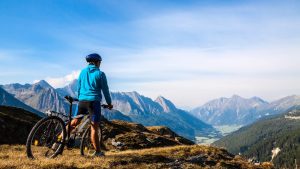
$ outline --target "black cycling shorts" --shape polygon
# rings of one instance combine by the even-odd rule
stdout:
[[[79,101],[77,108],[74,115],[75,117],[79,115],[85,115],[89,114],[92,122],[100,122],[101,114],[101,105],[100,101]]]

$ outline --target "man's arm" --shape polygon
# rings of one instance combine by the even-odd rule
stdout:
[[[79,100],[80,93],[81,83],[81,72],[78,78],[77,92],[77,96]]]
[[[106,73],[102,72],[101,79],[101,85],[103,94],[105,98],[107,104],[110,105],[112,104],[111,97],[109,92],[109,88],[107,83],[107,79],[105,74]]]

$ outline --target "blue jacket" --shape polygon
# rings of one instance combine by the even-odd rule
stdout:
[[[107,104],[111,104],[111,99],[108,86],[106,77],[104,72],[100,71],[100,69],[94,65],[91,64],[82,70],[78,79],[78,97],[79,101],[101,101],[102,97],[101,91],[102,91],[105,98]]]

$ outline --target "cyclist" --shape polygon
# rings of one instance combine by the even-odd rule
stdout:
[[[75,128],[79,124],[81,120],[81,116],[80,115],[89,113],[91,122],[91,141],[96,151],[92,156],[104,156],[104,153],[100,151],[99,139],[98,131],[100,122],[101,112],[101,104],[102,96],[101,91],[102,91],[109,109],[111,110],[114,107],[111,103],[111,99],[105,73],[99,70],[102,59],[100,55],[96,53],[93,53],[86,56],[86,61],[88,62],[88,66],[82,70],[78,79],[78,97],[79,101],[76,112],[74,113],[75,118],[71,122],[71,130]]]

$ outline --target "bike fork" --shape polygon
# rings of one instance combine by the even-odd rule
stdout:
[[[71,131],[71,123],[72,117],[71,119],[72,113],[72,101],[70,104],[69,117],[69,122],[68,127],[67,136],[66,140],[69,140]]]

